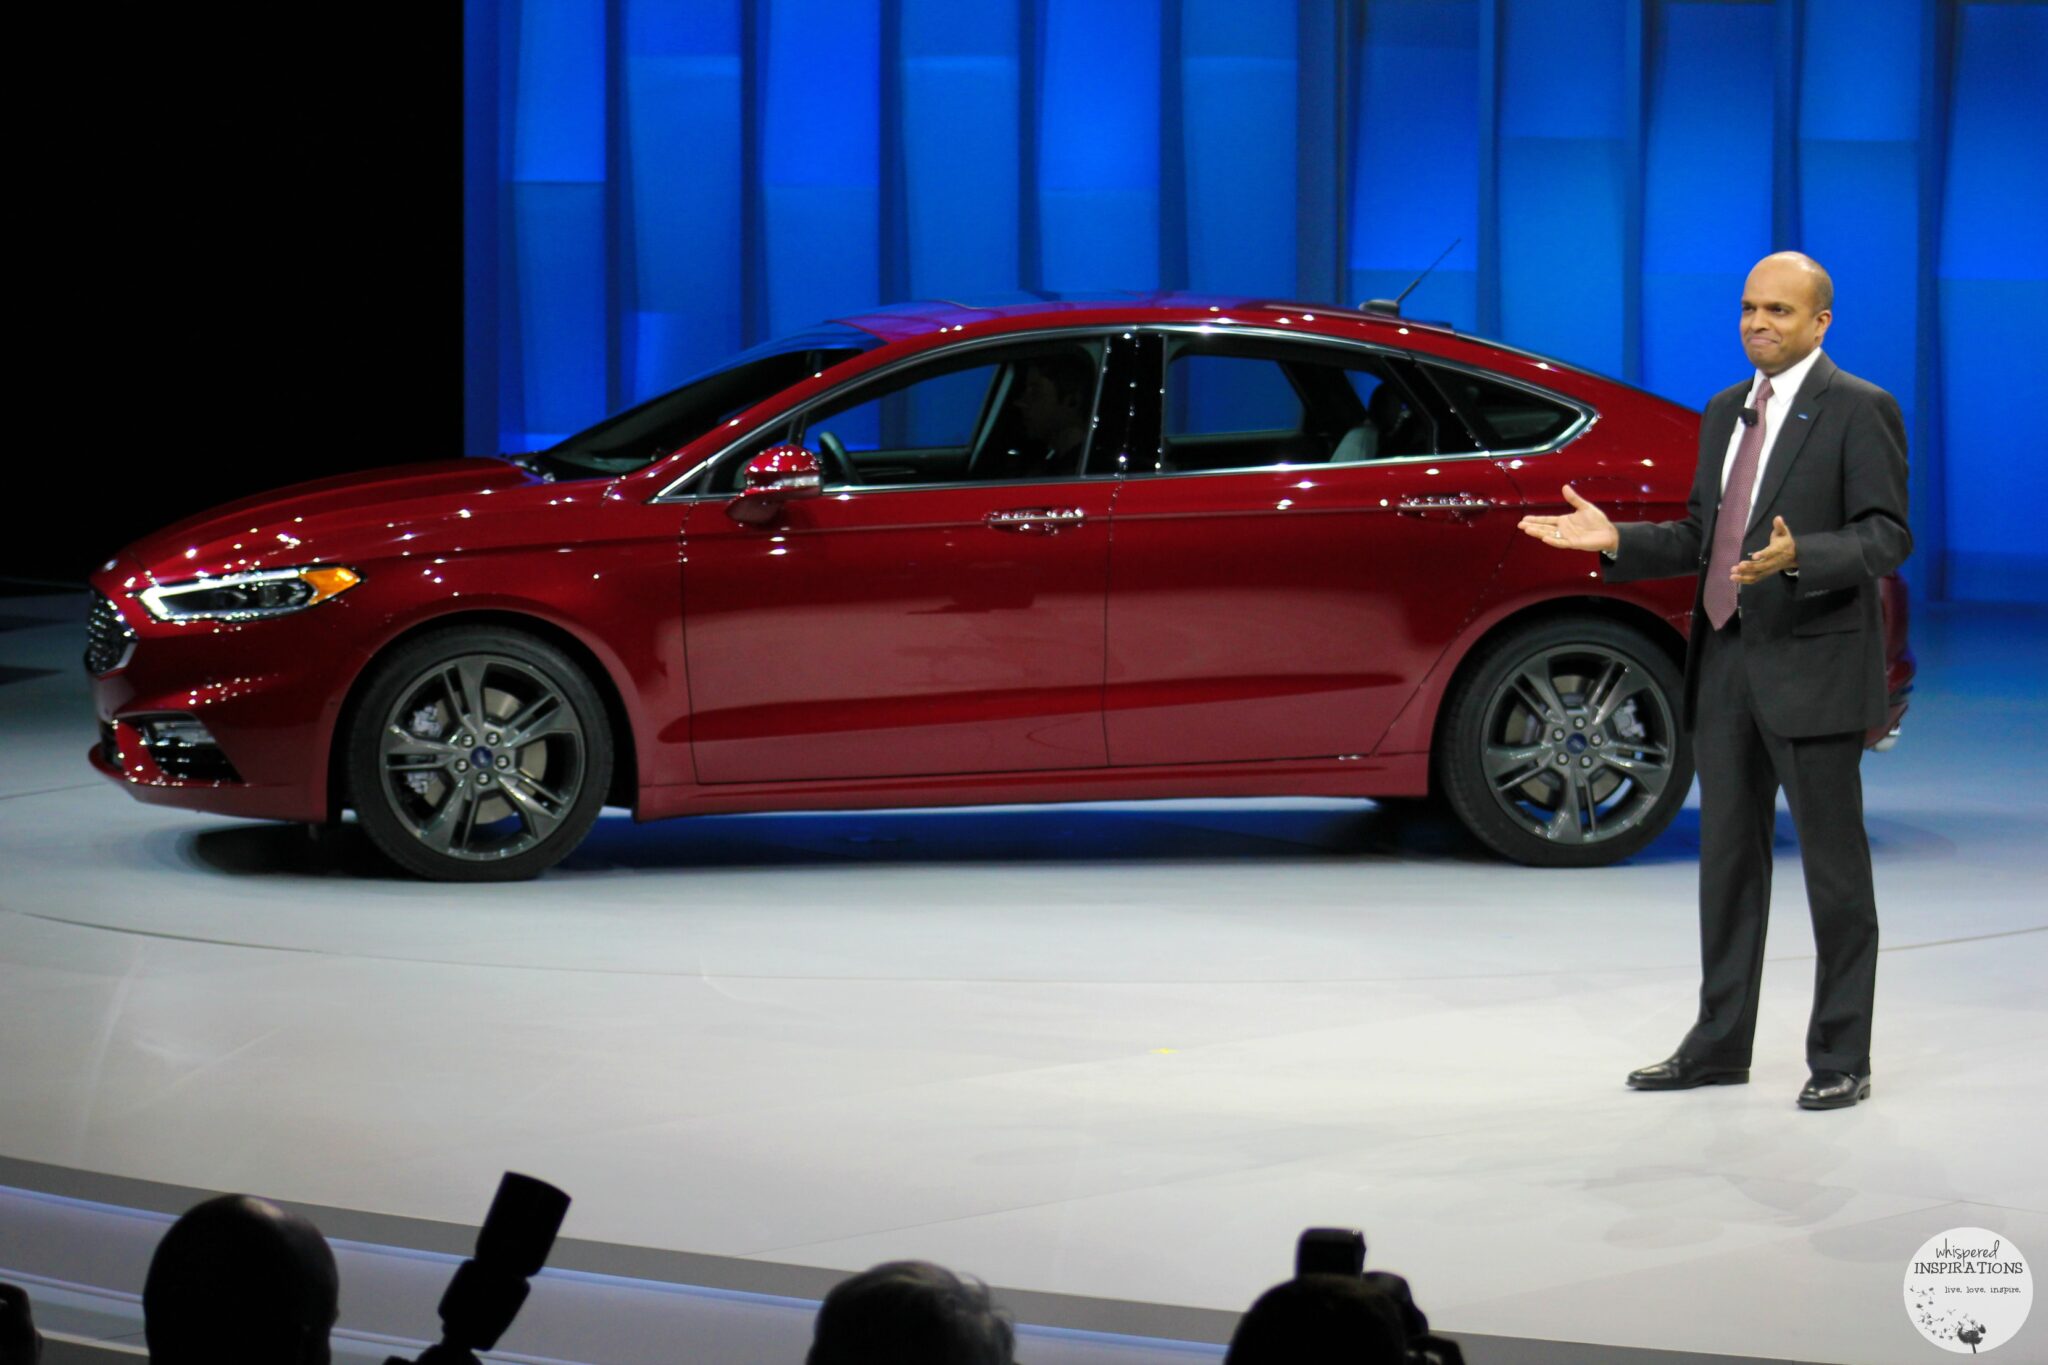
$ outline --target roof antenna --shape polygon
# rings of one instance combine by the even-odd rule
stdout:
[[[1368,300],[1360,305],[1362,311],[1396,317],[1401,316],[1401,304],[1463,239],[1458,237],[1394,299],[1377,298]]]

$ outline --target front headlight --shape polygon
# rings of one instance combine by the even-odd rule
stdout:
[[[356,585],[362,579],[352,570],[337,566],[318,566],[301,568],[247,572],[170,584],[159,584],[143,590],[138,597],[155,618],[165,621],[206,619],[245,620],[286,614],[315,605]]]

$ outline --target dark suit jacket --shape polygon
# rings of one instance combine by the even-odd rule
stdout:
[[[1744,556],[1768,544],[1774,515],[1783,517],[1797,545],[1798,574],[1774,576],[1739,590],[1744,656],[1760,719],[1772,732],[1792,738],[1864,730],[1881,723],[1886,715],[1885,654],[1878,581],[1900,565],[1908,555],[1906,433],[1899,406],[1889,393],[1840,369],[1823,352],[1808,373],[1772,446],[1742,544]],[[1721,495],[1720,478],[1731,436],[1752,381],[1746,380],[1714,396],[1703,413],[1698,466],[1686,517],[1673,522],[1620,524],[1617,558],[1602,565],[1609,582],[1695,574],[1694,629],[1687,659],[1686,712],[1689,724],[1698,704],[1698,632],[1709,628],[1700,603]]]

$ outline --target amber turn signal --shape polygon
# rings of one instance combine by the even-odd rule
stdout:
[[[311,605],[335,595],[357,584],[362,579],[353,571],[344,567],[336,566],[302,570],[299,577],[313,588],[313,595],[305,604]]]

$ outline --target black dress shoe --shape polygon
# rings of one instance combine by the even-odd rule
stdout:
[[[1702,1086],[1746,1084],[1750,1078],[1749,1068],[1711,1065],[1678,1054],[1664,1061],[1632,1071],[1627,1078],[1629,1088],[1648,1090],[1667,1090],[1688,1089]]]
[[[1871,1096],[1871,1082],[1869,1074],[1825,1070],[1813,1072],[1808,1082],[1798,1095],[1797,1105],[1804,1109],[1820,1110],[1850,1107]]]

